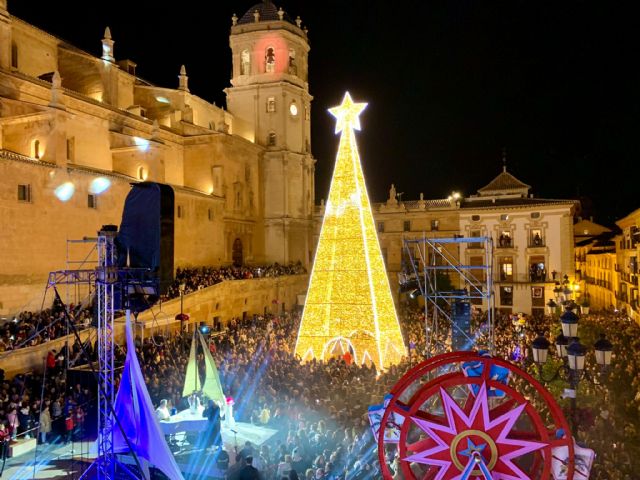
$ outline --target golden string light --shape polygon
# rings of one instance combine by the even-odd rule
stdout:
[[[399,362],[406,353],[370,206],[354,132],[360,129],[359,116],[367,103],[354,103],[347,91],[341,105],[328,111],[337,118],[336,133],[341,133],[336,162],[318,244],[295,351],[305,361],[315,358],[326,359],[336,353],[341,354],[351,348],[355,363],[370,361],[380,370]]]

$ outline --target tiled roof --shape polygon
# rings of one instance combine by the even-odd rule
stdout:
[[[530,186],[522,182],[506,171],[506,166],[503,171],[488,184],[477,191],[480,193],[502,191],[510,191],[524,189],[530,189]]]

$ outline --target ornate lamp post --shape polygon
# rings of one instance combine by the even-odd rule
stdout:
[[[556,356],[564,361],[548,378],[544,376],[542,369],[548,358],[548,351],[551,344],[543,335],[539,335],[532,343],[532,358],[537,365],[539,378],[545,382],[552,382],[558,379],[562,379],[568,382],[571,389],[564,391],[571,400],[571,417],[574,436],[577,429],[576,407],[578,386],[582,380],[586,380],[595,385],[602,385],[598,378],[591,375],[585,368],[585,361],[588,348],[580,343],[578,336],[578,316],[573,312],[571,303],[569,303],[560,318],[562,333],[555,338]],[[606,375],[608,367],[611,363],[613,346],[602,333],[600,339],[594,343],[595,357],[596,362],[599,367],[599,376]]]

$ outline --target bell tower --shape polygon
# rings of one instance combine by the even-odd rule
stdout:
[[[275,262],[300,262],[309,266],[313,227],[314,180],[314,161],[311,151],[310,128],[310,107],[312,98],[308,86],[308,60],[309,46],[307,34],[299,17],[293,21],[282,8],[278,8],[270,0],[265,0],[250,8],[242,17],[233,16],[230,37],[230,45],[232,52],[232,70],[231,87],[225,90],[228,110],[234,117],[233,132],[265,148],[261,165],[261,178],[264,195],[262,201],[265,226],[265,260]]]

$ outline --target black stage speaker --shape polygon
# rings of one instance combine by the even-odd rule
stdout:
[[[473,346],[471,341],[469,340],[471,328],[471,306],[468,300],[456,299],[452,306],[453,310],[452,320],[454,325],[452,327],[452,349],[455,351],[466,350],[470,350]]]
[[[173,189],[167,185],[151,182],[134,183],[125,201],[121,225],[116,241],[118,249],[118,266],[122,268],[128,266],[134,268],[148,268],[158,273],[160,285],[160,293],[164,294],[173,280],[174,270],[174,212],[175,198]]]

